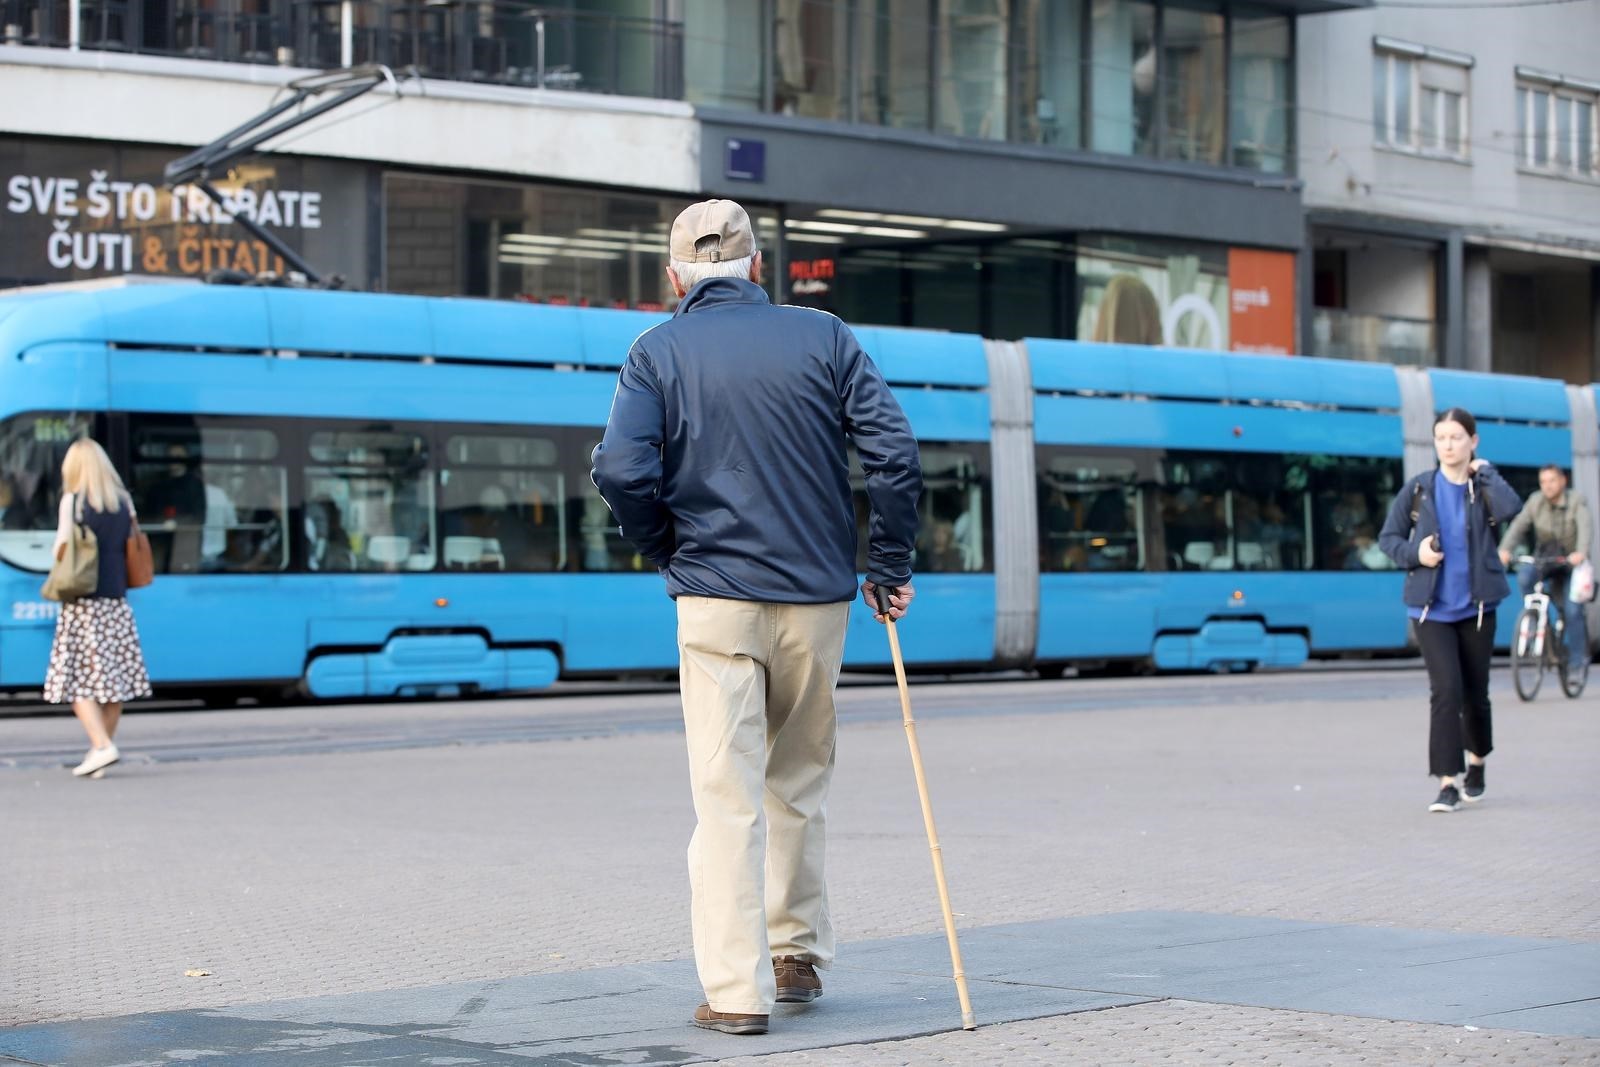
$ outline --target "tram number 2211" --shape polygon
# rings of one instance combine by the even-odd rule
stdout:
[[[60,604],[48,601],[19,601],[12,604],[12,619],[16,621],[54,621],[60,615]]]

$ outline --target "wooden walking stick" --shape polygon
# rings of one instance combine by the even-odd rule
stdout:
[[[886,626],[903,714],[903,722],[912,760],[943,916],[962,1015],[963,1030],[975,1030],[977,1026],[971,1004],[956,932],[943,863],[909,697],[909,690],[895,622],[890,611],[890,596],[897,590],[874,586],[880,615]]]

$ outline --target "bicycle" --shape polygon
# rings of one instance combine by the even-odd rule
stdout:
[[[1564,621],[1559,611],[1554,612],[1553,628],[1551,622],[1555,598],[1546,591],[1546,578],[1536,569],[1555,564],[1566,564],[1566,556],[1524,556],[1515,557],[1517,562],[1532,565],[1540,575],[1533,588],[1524,598],[1524,605],[1516,620],[1511,647],[1511,665],[1516,692],[1523,701],[1533,701],[1541,687],[1545,670],[1555,668],[1563,691],[1568,698],[1577,698],[1585,688],[1589,667],[1587,649],[1577,657],[1568,656],[1564,636]]]

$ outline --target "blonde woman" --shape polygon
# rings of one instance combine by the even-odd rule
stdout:
[[[98,541],[98,582],[95,594],[64,603],[57,623],[44,690],[46,702],[71,704],[91,743],[90,751],[72,774],[99,777],[120,758],[113,740],[124,702],[152,693],[132,612],[127,602],[126,543],[132,531],[134,514],[131,498],[100,444],[82,438],[70,445],[62,464],[63,488],[56,541],[57,551],[67,543],[77,512]]]

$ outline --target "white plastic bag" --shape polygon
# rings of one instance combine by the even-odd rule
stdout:
[[[1594,569],[1592,563],[1586,558],[1582,563],[1573,568],[1570,584],[1570,598],[1577,603],[1588,603],[1594,599],[1596,590]]]

